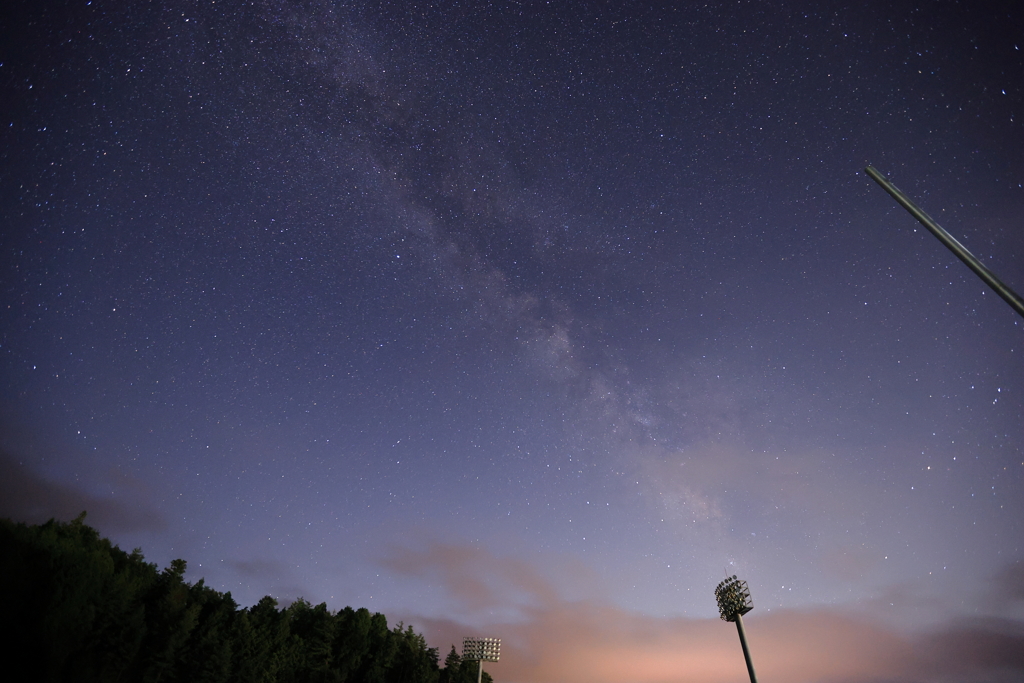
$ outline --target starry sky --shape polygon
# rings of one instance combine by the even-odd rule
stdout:
[[[264,596],[369,608],[411,625],[444,653],[465,634],[503,638],[502,661],[485,667],[502,683],[732,682],[747,678],[734,627],[719,620],[712,589],[728,573],[749,581],[755,607],[745,620],[755,665],[763,681],[1021,681],[1024,661],[1024,321],[862,172],[874,164],[1015,290],[1024,292],[1024,8],[1008,2],[450,2],[14,0],[0,9],[0,446],[0,514],[32,523],[79,514],[126,550],[139,545],[151,562],[187,559],[188,574],[250,606]]]

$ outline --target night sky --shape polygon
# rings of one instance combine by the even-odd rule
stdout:
[[[728,573],[749,581],[755,607],[745,624],[762,681],[1024,681],[1024,321],[862,172],[874,164],[1017,292],[1024,288],[1024,8],[1013,2],[822,3],[449,2],[433,4],[285,0],[9,2],[0,9],[0,514],[31,523],[77,516],[161,566],[183,557],[188,574],[250,606],[263,596],[367,608],[411,625],[444,653],[465,634],[503,638],[502,661],[485,667],[501,683],[727,683],[747,678],[734,627],[718,619],[713,588]]]

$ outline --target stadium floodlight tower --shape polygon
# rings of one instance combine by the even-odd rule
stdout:
[[[465,637],[463,643],[463,660],[474,660],[478,661],[478,683],[482,683],[482,665],[483,661],[498,662],[500,654],[500,638],[477,638]]]
[[[715,593],[722,620],[736,623],[743,653],[751,683],[758,683],[747,644],[742,620],[742,616],[750,611],[753,607],[749,590],[746,581],[740,580],[734,575],[722,581],[715,589]]]

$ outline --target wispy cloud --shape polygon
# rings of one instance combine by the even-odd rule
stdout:
[[[234,571],[243,583],[252,583],[266,587],[270,596],[287,605],[300,598],[311,595],[311,592],[296,579],[296,574],[293,568],[284,562],[254,558],[242,560],[230,560],[226,562],[227,566]]]
[[[27,523],[40,523],[52,518],[66,521],[74,518],[84,510],[88,513],[88,523],[104,532],[161,531],[166,527],[165,520],[153,509],[144,503],[128,504],[122,496],[108,498],[95,495],[42,477],[5,450],[0,450],[0,516]],[[129,493],[129,499],[138,499],[137,490],[141,485],[137,480],[121,475],[114,485]]]
[[[537,605],[551,604],[559,599],[557,590],[529,563],[511,558],[497,557],[483,550],[473,547],[439,543],[420,550],[397,548],[382,563],[390,570],[408,577],[439,580],[450,596],[473,612],[515,603],[523,603]]]

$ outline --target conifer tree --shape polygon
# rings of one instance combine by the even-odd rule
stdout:
[[[439,683],[456,683],[459,679],[458,675],[461,665],[461,658],[453,644],[449,653],[446,657],[444,663],[444,669],[440,670]]]

